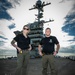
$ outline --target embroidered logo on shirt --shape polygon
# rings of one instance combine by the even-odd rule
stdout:
[[[50,39],[49,42],[52,43],[52,39]]]

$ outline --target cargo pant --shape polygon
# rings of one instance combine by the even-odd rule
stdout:
[[[57,75],[57,70],[55,66],[54,55],[50,54],[51,55],[46,55],[42,56],[42,64],[43,68],[42,73],[44,75],[48,75],[47,72],[48,65],[49,63],[49,67],[51,71],[51,74],[49,75]]]
[[[17,54],[17,69],[15,73],[15,75],[27,75],[27,70],[29,59],[30,58],[29,51],[24,51],[23,49],[22,53]]]

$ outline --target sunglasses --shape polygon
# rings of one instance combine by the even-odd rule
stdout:
[[[29,30],[29,28],[23,28],[23,30]]]

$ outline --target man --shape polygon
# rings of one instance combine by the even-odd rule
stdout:
[[[16,36],[11,42],[11,43],[17,50],[17,69],[15,75],[27,75],[27,67],[29,59],[29,51],[31,50],[30,39],[28,36],[29,30],[29,28],[26,24],[23,28],[23,29],[22,33],[21,33],[17,35]],[[16,44],[17,42],[17,46]]]
[[[45,36],[47,36],[43,38],[40,43],[38,47],[39,53],[42,57],[42,61],[43,69],[42,73],[43,75],[47,75],[47,71],[48,63],[51,69],[51,75],[57,75],[57,73],[54,60],[54,56],[57,54],[60,47],[59,43],[56,37],[54,36],[49,35],[51,34],[51,29],[50,28],[46,28],[45,32]],[[56,50],[54,49],[55,47],[55,43],[56,45]],[[42,47],[43,47],[43,48],[42,49]]]

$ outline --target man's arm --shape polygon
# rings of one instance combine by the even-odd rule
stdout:
[[[60,44],[57,44],[56,47],[56,51],[58,54],[58,52],[60,48]]]
[[[19,48],[15,43],[17,42],[14,40],[11,41],[12,46],[13,46],[20,52],[21,52],[21,48]]]
[[[40,45],[38,47],[39,53],[42,57],[43,54],[42,53],[42,46]]]
[[[53,55],[56,55],[58,52],[60,48],[60,44],[57,44],[56,47],[56,49]]]
[[[29,52],[32,48],[31,44],[29,44],[29,50],[28,48]]]

